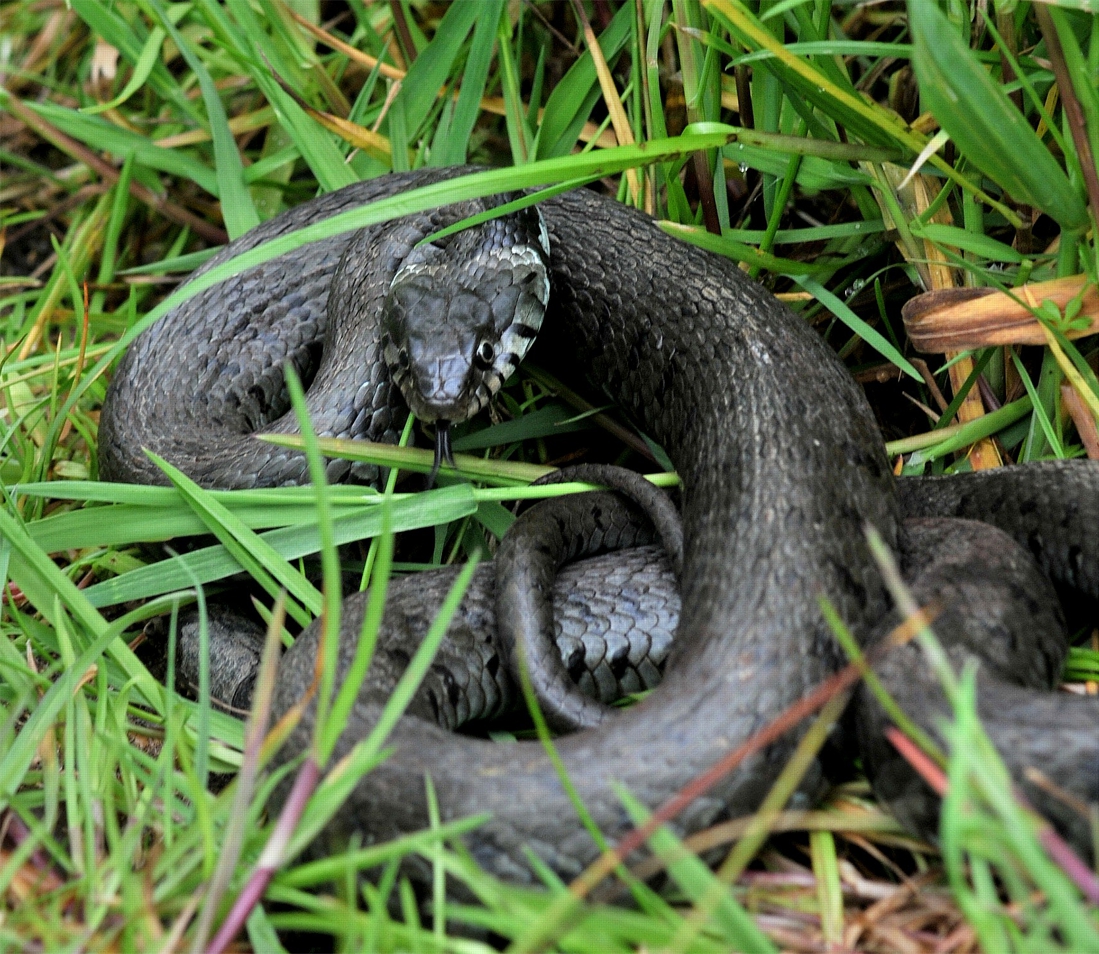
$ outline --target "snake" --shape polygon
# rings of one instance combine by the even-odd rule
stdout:
[[[823,599],[865,645],[890,622],[891,600],[868,539],[867,526],[918,570],[945,548],[953,561],[916,596],[935,601],[954,586],[964,600],[997,581],[1028,611],[1052,600],[1048,578],[1085,601],[1099,595],[1099,461],[1052,461],[944,477],[896,479],[866,397],[823,338],[730,260],[671,237],[645,214],[584,188],[539,201],[537,219],[520,212],[523,249],[517,259],[496,254],[494,240],[473,228],[434,242],[432,236],[482,209],[460,204],[311,243],[191,297],[134,341],[115,372],[101,412],[100,476],[117,481],[166,483],[142,449],[151,448],[206,487],[254,487],[306,481],[302,454],[246,438],[257,431],[295,431],[282,369],[289,363],[308,384],[309,413],[319,434],[393,441],[409,405],[437,425],[437,453],[445,457],[453,392],[480,408],[532,338],[543,296],[546,302],[534,354],[546,368],[613,401],[669,457],[679,475],[683,542],[678,624],[661,686],[639,703],[555,740],[557,764],[536,740],[505,744],[456,733],[419,711],[400,717],[387,739],[391,754],[361,779],[312,845],[317,853],[391,838],[427,827],[435,804],[442,822],[484,814],[488,820],[463,836],[472,856],[488,872],[519,883],[536,879],[533,857],[562,877],[576,876],[601,850],[576,810],[575,798],[607,839],[617,838],[636,822],[624,792],[650,811],[663,804],[837,671],[846,661],[821,610]],[[982,634],[960,636],[950,658],[960,664],[979,656],[979,709],[1004,724],[995,744],[1024,791],[1081,853],[1092,851],[1088,824],[1072,806],[1099,803],[1099,700],[1050,693],[1066,649],[1060,610],[1049,611],[1056,635],[1040,638],[1011,627],[1011,610],[989,623],[1002,648],[980,656]],[[748,756],[677,814],[673,828],[682,835],[757,809],[798,742],[803,728]],[[874,785],[901,819],[923,833],[933,833],[939,800],[881,738],[887,719],[864,692],[854,719]],[[284,212],[226,246],[206,269],[281,235],[355,207],[470,171],[458,168],[394,174],[345,187]],[[942,693],[922,656],[911,644],[885,657],[900,674],[888,683],[941,741]],[[437,316],[418,344],[427,350],[451,316],[473,315],[477,331],[460,336],[466,370],[439,353],[415,358],[387,315],[414,310],[419,299]],[[313,678],[316,624],[283,655],[274,697],[276,716],[302,700]],[[378,724],[386,700],[364,689],[354,702],[334,755],[341,756]],[[504,290],[515,322],[487,336],[502,311],[446,263],[453,248],[488,285]],[[791,804],[808,807],[828,784],[827,765],[818,758],[806,771]],[[367,598],[349,597],[340,627],[341,659],[357,639]],[[285,763],[308,749],[314,709],[309,707],[277,757]],[[329,480],[377,480],[377,471],[333,459],[326,464]],[[414,379],[434,376],[426,398],[406,397],[393,378]],[[510,619],[525,611],[497,583],[496,615]],[[538,519],[521,516],[535,531],[518,558],[542,546]],[[983,541],[975,550],[953,545],[958,529]],[[1051,784],[1033,785],[1024,772],[1036,763]],[[963,572],[987,560],[989,571],[976,581]],[[290,792],[285,780],[272,795],[276,809]],[[607,502],[595,523],[617,522]],[[968,602],[959,616],[982,617]]]

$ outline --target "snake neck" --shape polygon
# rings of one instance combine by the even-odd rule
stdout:
[[[727,638],[731,619],[750,641],[759,633],[808,632],[814,642],[829,642],[817,602],[823,592],[854,625],[882,610],[885,595],[864,536],[868,523],[894,544],[899,520],[894,484],[876,424],[860,390],[818,335],[730,262],[668,239],[647,216],[577,191],[557,198],[545,209],[551,237],[554,292],[542,360],[556,367],[575,367],[581,355],[588,385],[601,389],[667,450],[683,480],[685,548],[683,629],[708,633],[707,640],[736,648],[740,640]],[[627,243],[630,254],[606,255]]]

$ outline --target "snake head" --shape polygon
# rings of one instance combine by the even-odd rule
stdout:
[[[486,406],[525,355],[540,328],[549,296],[548,239],[539,211],[528,208],[413,248],[399,267],[391,283],[382,313],[383,353],[391,375],[412,411],[420,420],[452,423],[466,420]]]

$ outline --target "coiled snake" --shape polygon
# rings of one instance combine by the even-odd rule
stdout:
[[[869,524],[895,549],[907,535],[940,540],[935,524],[910,533],[902,528],[902,513],[974,517],[994,522],[1030,548],[1057,583],[1099,596],[1099,464],[1074,460],[926,481],[894,481],[877,426],[861,391],[818,335],[728,261],[665,236],[649,218],[583,189],[541,203],[549,243],[549,306],[537,348],[542,363],[604,392],[666,450],[681,476],[684,541],[682,612],[665,682],[650,697],[597,727],[558,739],[560,757],[590,815],[609,838],[621,833],[631,821],[614,786],[620,785],[653,809],[834,672],[843,660],[819,609],[822,594],[863,640],[887,611],[886,593],[865,539]],[[135,342],[115,375],[101,418],[101,472],[110,479],[164,482],[139,449],[149,446],[206,486],[257,486],[303,479],[301,458],[242,438],[255,430],[293,430],[283,414],[282,364],[289,359],[312,384],[308,400],[318,432],[389,439],[401,403],[378,356],[384,336],[375,318],[404,259],[420,239],[456,217],[439,212],[316,243],[192,298]],[[422,828],[428,823],[424,778],[430,774],[444,821],[486,811],[492,819],[466,837],[475,858],[498,875],[528,881],[527,848],[567,877],[597,853],[539,743],[504,745],[450,733],[426,719],[409,715],[392,732],[393,755],[365,778],[323,835],[336,845],[354,830],[369,842]],[[1033,687],[1057,678],[1064,636],[1035,640],[993,623],[1003,642],[1001,673],[982,666],[980,709],[1009,722],[999,748],[1018,774],[1029,761],[1083,802],[1099,802],[1099,702],[1008,688],[998,678],[1014,675]],[[794,744],[788,739],[749,760],[676,819],[684,832],[756,808]],[[352,186],[295,208],[233,242],[215,261],[349,207],[462,172],[449,170],[396,175]],[[860,718],[868,763],[879,768],[878,786],[904,818],[925,828],[934,821],[934,801],[890,756],[871,703]],[[312,678],[315,634],[306,633],[284,657],[275,706],[282,712],[299,698]],[[987,554],[1012,564],[991,569],[993,579],[1030,559],[997,539],[959,555],[944,575],[952,583]],[[1026,789],[1080,848],[1088,851],[1087,825],[1080,816],[1032,786]],[[890,686],[919,704],[929,728],[943,707],[933,680],[928,687],[903,672]],[[382,702],[364,693],[355,704],[340,752],[375,725]],[[362,599],[346,607],[343,637],[357,638]],[[1045,601],[1009,577],[1006,586],[1027,606]],[[813,798],[822,778],[811,770],[800,798]],[[917,652],[887,663],[927,669]],[[309,738],[303,725],[286,749],[299,752]],[[347,477],[347,464],[332,462],[330,478]],[[480,355],[484,364],[500,354],[498,345]]]

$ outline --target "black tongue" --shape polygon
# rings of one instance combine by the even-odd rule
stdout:
[[[431,490],[443,462],[456,469],[451,447],[450,426],[450,421],[437,420],[435,428],[435,450],[433,467],[428,477],[426,488]]]

